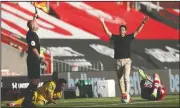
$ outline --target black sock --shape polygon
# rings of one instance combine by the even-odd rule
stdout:
[[[28,101],[32,101],[33,95],[34,95],[34,91],[37,89],[37,85],[35,85],[31,83],[30,83],[26,90],[25,99],[24,100]]]

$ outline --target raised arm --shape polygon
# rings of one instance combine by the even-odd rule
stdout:
[[[36,12],[34,16],[33,15],[33,20],[39,19],[38,18],[38,14]]]
[[[111,38],[112,34],[108,29],[107,26],[106,26],[103,18],[100,18],[100,20],[103,26],[103,28],[107,35]]]
[[[148,20],[149,16],[148,16],[144,18],[141,24],[134,33],[134,37],[138,36],[137,35],[142,29],[147,20]]]

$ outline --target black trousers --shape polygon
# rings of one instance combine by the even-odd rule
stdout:
[[[30,79],[39,79],[40,77],[40,61],[36,58],[31,57],[27,57],[27,63],[28,77]]]

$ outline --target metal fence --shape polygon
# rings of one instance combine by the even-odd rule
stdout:
[[[77,71],[81,72],[85,72],[88,71],[86,72],[93,71],[103,71],[104,69],[102,62],[98,61],[64,61],[55,59],[54,58],[52,62],[53,62],[52,66],[53,64],[53,71],[56,72],[71,72],[76,71],[77,73]]]

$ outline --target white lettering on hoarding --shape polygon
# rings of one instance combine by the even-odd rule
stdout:
[[[140,95],[141,94],[141,90],[140,83],[142,79],[139,75],[138,72],[133,72],[133,74],[134,75],[130,76],[130,95]],[[145,84],[147,84],[147,85],[152,83],[148,81],[147,80]],[[152,77],[150,76],[149,77],[152,81]]]
[[[139,83],[140,85],[140,80],[139,76],[137,72],[133,72],[133,76],[132,77],[130,76],[131,87],[130,85],[131,89],[130,90],[130,95],[135,95],[140,94],[141,89]]]
[[[141,94],[141,90],[140,85],[141,77],[139,77],[138,72],[133,72],[133,74],[134,75],[130,76],[130,95],[140,95]],[[177,74],[173,75],[171,71],[169,71],[169,86],[167,87],[170,87],[170,92],[174,93],[177,92],[179,93],[179,74]],[[150,84],[152,82],[148,82],[147,80],[146,84]],[[150,79],[153,80],[152,76],[149,76]]]
[[[169,72],[169,78],[170,82],[169,80],[170,86],[170,92],[179,92],[179,74],[172,75],[174,74],[171,73],[171,69]]]
[[[86,73],[81,73],[79,77],[78,79],[78,77],[73,79],[72,77],[71,79],[71,73],[69,72],[67,73],[68,79],[68,88],[70,88],[74,90],[76,89],[76,88],[75,84],[80,80],[91,80],[92,82],[92,90],[95,97],[96,97],[97,93],[98,95],[97,91],[96,87],[97,89],[96,85],[97,86],[96,82],[101,80],[105,80],[105,79],[103,76],[102,78],[98,77],[94,77],[88,78]]]
[[[12,82],[12,89],[22,89],[23,87],[23,89],[28,87],[29,83],[22,83]],[[41,87],[43,84],[43,82],[40,82],[38,86],[39,87]]]

